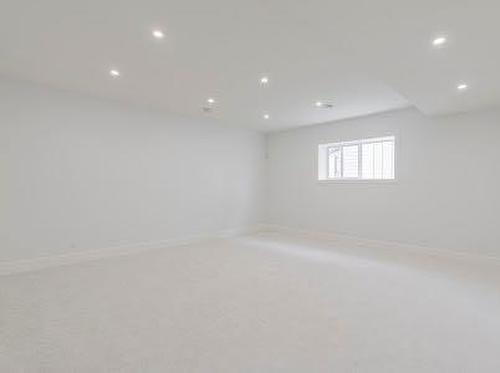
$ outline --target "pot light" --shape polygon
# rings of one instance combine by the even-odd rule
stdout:
[[[460,83],[462,84],[457,85],[457,89],[460,91],[464,91],[464,90],[468,89],[468,85],[464,83]]]
[[[315,107],[320,108],[330,109],[333,108],[333,104],[329,103],[321,102],[322,101],[318,101],[314,103]]]
[[[163,39],[165,36],[164,32],[161,30],[153,30],[152,35],[157,39]]]
[[[214,104],[215,103],[215,99],[213,98],[208,98],[207,101],[208,104]]]
[[[267,76],[263,76],[260,80],[260,83],[263,85],[265,85],[269,83],[269,78]]]
[[[263,118],[266,120],[270,119],[270,115],[269,114],[265,114],[264,113]]]
[[[114,69],[112,69],[112,71],[111,69],[109,73],[113,78],[117,78],[121,76],[120,72],[118,70]]]
[[[447,38],[443,36],[435,38],[432,42],[433,46],[438,47],[443,45],[447,42]]]

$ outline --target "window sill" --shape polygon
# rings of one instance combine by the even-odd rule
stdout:
[[[391,180],[383,179],[325,179],[323,180],[317,180],[317,183],[321,185],[342,184],[397,184],[399,180],[395,179],[389,179]]]

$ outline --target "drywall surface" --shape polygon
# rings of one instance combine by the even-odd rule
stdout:
[[[399,242],[500,256],[500,192],[500,111],[495,110],[441,117],[428,118],[411,108],[362,118],[269,134],[267,140],[268,149],[266,221],[273,224],[306,230],[337,233],[366,238]],[[317,144],[389,135],[396,135],[396,181],[392,183],[322,183],[317,181]]]
[[[21,260],[118,245],[161,241],[242,229],[254,224],[257,219],[264,161],[264,137],[259,133],[218,126],[213,123],[157,114],[149,111],[29,84],[3,79],[0,83],[0,261]]]

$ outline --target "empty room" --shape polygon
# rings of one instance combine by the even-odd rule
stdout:
[[[500,93],[500,2],[490,0],[376,0],[240,0],[121,0],[0,0],[0,372],[5,373],[322,372],[351,373],[500,373]]]

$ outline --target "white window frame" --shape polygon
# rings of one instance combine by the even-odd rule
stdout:
[[[339,142],[334,143],[320,144],[318,151],[318,164],[319,168],[318,173],[318,182],[338,182],[375,183],[394,183],[397,179],[397,147],[396,136],[392,135],[386,135],[386,136]],[[374,143],[380,143],[386,141],[392,141],[394,145],[393,162],[393,178],[388,179],[386,178],[362,178],[362,145]],[[354,145],[358,147],[358,177],[342,177],[333,178],[329,177],[330,164],[330,156],[329,158],[330,149],[335,148],[339,148],[341,159],[340,163],[341,171],[341,175],[343,175],[343,147]]]

